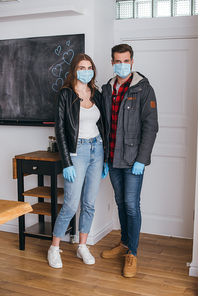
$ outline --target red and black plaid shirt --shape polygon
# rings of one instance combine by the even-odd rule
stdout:
[[[133,77],[133,73],[126,82],[119,87],[118,94],[116,90],[117,79],[116,78],[115,82],[113,86],[112,99],[111,121],[111,126],[109,142],[110,144],[110,148],[109,153],[110,157],[110,161],[113,162],[114,152],[116,140],[117,122],[120,105],[124,97],[124,96],[130,85]]]

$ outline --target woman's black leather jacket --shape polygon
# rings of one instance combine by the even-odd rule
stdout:
[[[76,93],[72,89],[64,88],[59,91],[56,98],[55,119],[55,134],[62,163],[63,168],[68,167],[73,165],[71,160],[70,153],[76,153],[77,144],[79,129],[79,120],[80,104],[80,100]],[[106,119],[102,94],[98,90],[97,89],[91,99],[98,108],[100,112],[100,117],[97,123],[98,128],[101,136],[103,140],[104,154],[104,161],[106,161],[105,138],[106,140],[105,123]]]

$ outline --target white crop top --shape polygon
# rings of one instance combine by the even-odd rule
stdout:
[[[91,108],[87,109],[80,106],[80,112],[79,129],[79,133],[78,138],[89,139],[98,136],[99,132],[98,128],[96,124],[100,117],[100,113],[98,109],[94,103],[93,106]]]

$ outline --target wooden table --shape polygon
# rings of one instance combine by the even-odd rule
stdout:
[[[26,229],[25,228],[25,219],[24,215],[19,218],[19,246],[20,250],[25,250],[25,236],[28,236],[46,239],[52,239],[52,233],[57,215],[62,205],[57,204],[57,197],[63,195],[63,188],[57,188],[57,175],[62,173],[62,165],[59,153],[58,152],[54,153],[46,151],[36,151],[34,152],[28,153],[15,156],[14,163],[16,163],[16,169],[14,166],[14,171],[18,181],[18,201],[24,202],[24,196],[33,196],[38,197],[38,203],[32,205],[33,211],[31,212],[38,215],[39,219],[38,223]],[[38,187],[28,190],[24,192],[24,175],[35,174],[38,176]],[[75,216],[71,221],[66,233],[70,233],[70,241],[73,243],[75,232],[76,234]],[[44,186],[44,175],[47,175],[51,177],[51,187]],[[51,223],[44,221],[44,215],[51,215]],[[48,198],[51,199],[51,203],[44,202],[44,198]]]
[[[30,212],[33,210],[29,203],[27,202],[22,202],[6,200],[0,200],[0,225],[13,219]]]

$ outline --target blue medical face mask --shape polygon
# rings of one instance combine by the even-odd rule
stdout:
[[[117,63],[119,64],[115,64],[113,65],[114,69],[114,73],[120,77],[122,78],[126,78],[131,72],[131,64],[125,63]]]
[[[78,71],[77,72],[77,79],[83,83],[86,84],[90,82],[94,75],[94,71],[92,70],[80,70]]]

